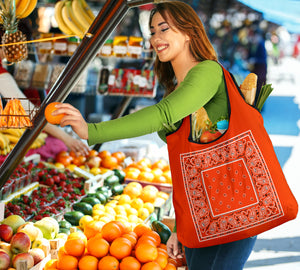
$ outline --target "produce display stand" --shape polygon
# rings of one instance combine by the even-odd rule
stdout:
[[[112,0],[106,2],[102,8],[76,50],[66,65],[64,69],[41,105],[33,120],[33,127],[26,130],[21,138],[2,164],[0,170],[0,188],[1,188],[25,155],[30,146],[46,124],[46,120],[44,115],[44,111],[47,105],[52,102],[63,102],[67,97],[79,79],[80,75],[97,54],[99,49],[105,42],[109,36],[128,11],[131,8],[151,3],[165,2],[165,0],[133,0],[129,1],[121,0]]]

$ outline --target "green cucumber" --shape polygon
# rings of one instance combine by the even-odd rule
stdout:
[[[123,184],[125,180],[126,173],[122,170],[117,169],[113,169],[114,174],[119,178],[119,183]]]
[[[73,204],[73,210],[82,212],[85,215],[92,215],[92,211],[93,209],[92,205],[88,204],[90,203],[83,202],[80,202]]]
[[[162,221],[154,220],[151,224],[152,229],[158,233],[160,235],[161,241],[164,244],[166,244],[168,240],[171,235],[171,231],[168,226],[167,227],[164,223],[160,222]]]
[[[65,220],[62,220],[58,222],[60,228],[70,229],[72,226],[72,225],[69,221]]]
[[[100,192],[96,192],[94,193],[89,193],[85,196],[90,197],[97,198],[100,202],[101,204],[105,204],[107,200],[106,194],[105,196],[104,193]]]
[[[85,215],[82,212],[78,211],[69,211],[64,214],[64,219],[70,223],[73,225],[71,226],[79,226],[79,220]]]

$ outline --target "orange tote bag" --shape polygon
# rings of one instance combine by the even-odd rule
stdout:
[[[178,240],[185,246],[192,248],[196,248],[216,245],[238,240],[257,235],[295,218],[298,211],[298,205],[288,185],[277,158],[271,141],[263,125],[263,119],[259,111],[245,102],[241,93],[230,73],[223,68],[229,102],[230,114],[228,129],[223,135],[214,141],[207,143],[199,143],[191,141],[191,116],[184,118],[182,123],[178,130],[167,135],[167,141],[173,186],[173,202],[176,218]]]

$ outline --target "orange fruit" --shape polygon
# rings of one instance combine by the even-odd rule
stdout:
[[[141,269],[142,270],[162,270],[162,269],[158,263],[154,261],[150,261],[152,262],[148,262],[143,265]]]
[[[118,162],[119,163],[123,162],[126,157],[125,153],[121,151],[118,151],[114,152],[110,155],[116,158]]]
[[[136,258],[132,256],[128,256],[128,257],[123,258],[120,264],[120,270],[140,270],[141,266],[141,264]]]
[[[119,262],[115,257],[108,255],[99,260],[98,265],[98,270],[118,270],[119,268]]]
[[[130,186],[129,185],[125,186],[125,187],[123,191],[123,193],[128,195],[132,198],[131,199],[137,198],[139,195],[140,197],[141,191],[138,187],[134,186]]]
[[[121,237],[123,237],[127,239],[131,242],[132,248],[136,245],[137,241],[137,237],[135,233],[134,234],[128,233],[123,234]]]
[[[156,246],[158,247],[161,243],[161,239],[159,234],[155,231],[152,230],[150,231],[145,232],[142,236],[148,236],[154,239],[155,241]]]
[[[139,237],[143,234],[148,231],[152,231],[150,227],[143,223],[142,223],[138,224],[138,225],[134,227],[133,231],[135,232],[138,237]]]
[[[121,236],[122,235],[122,231],[119,225],[116,223],[112,221],[109,222],[104,224],[101,231],[102,235],[103,238],[109,242],[111,242],[115,239]]]
[[[44,114],[47,121],[51,124],[60,124],[60,123],[62,119],[65,115],[66,114],[62,114],[56,115],[57,116],[52,115],[52,111],[53,112],[58,108],[54,107],[58,104],[61,104],[61,102],[53,102],[49,104],[48,104],[45,109]]]
[[[166,182],[170,184],[172,184],[171,171],[169,170],[165,171],[164,171],[162,175],[163,176],[166,178]]]
[[[177,268],[174,264],[168,263],[167,262],[166,268],[165,266],[164,270],[176,270]]]
[[[88,157],[94,157],[99,155],[97,154],[99,154],[97,150],[93,149],[91,149],[88,154]]]
[[[160,247],[157,247],[158,252],[160,255],[160,253],[164,255],[168,258],[168,255],[167,250],[159,246]]]
[[[152,245],[156,247],[157,246],[156,243],[156,239],[151,236],[148,236],[143,234],[141,237],[140,236],[137,242],[137,245],[143,243],[147,243]]]
[[[69,234],[67,240],[75,238],[76,239],[78,238],[83,240],[85,243],[86,245],[87,241],[87,237],[85,235],[81,230],[78,230]]]
[[[72,238],[67,240],[64,245],[65,252],[69,255],[73,256],[78,257],[82,256],[85,250],[85,244],[84,240],[83,240],[79,238]]]
[[[59,260],[55,259],[49,259],[51,260],[47,261],[44,267],[44,270],[56,269],[57,267],[57,261]]]
[[[97,270],[98,266],[98,259],[95,257],[90,255],[86,255],[82,257],[81,257],[78,263],[78,266],[79,270]]]
[[[57,255],[59,259],[61,257],[68,254],[66,252],[64,246],[61,246],[58,251],[58,254]]]
[[[159,264],[162,269],[164,269],[168,263],[168,256],[167,256],[164,254],[160,252],[158,252],[158,255],[155,261]]]
[[[111,153],[107,150],[103,150],[99,152],[98,155],[101,159],[102,159],[107,156],[111,156]]]
[[[149,189],[143,189],[139,197],[140,198],[145,202],[149,202],[154,203],[157,196],[157,192],[155,190]]]
[[[104,239],[97,236],[90,238],[87,243],[87,250],[89,254],[95,257],[99,258],[103,257],[107,255],[109,250],[109,243]]]
[[[120,260],[130,255],[132,250],[132,246],[131,241],[126,238],[120,237],[118,238],[117,238],[112,242],[109,250],[110,254]]]
[[[131,167],[126,167],[128,168],[124,169],[125,174],[127,179],[131,179],[135,180],[139,178],[138,177],[141,171],[137,168]]]
[[[151,171],[141,171],[141,172],[138,177],[138,180],[142,181],[151,182],[153,181],[155,177]]]
[[[84,226],[84,234],[86,235],[87,239],[89,239],[94,236],[100,232],[105,223],[101,221],[98,221],[94,220],[89,222]]]
[[[168,165],[168,162],[167,161],[163,159],[160,159],[158,160],[152,164],[151,168],[153,169],[158,168],[159,168],[164,171],[165,167],[166,169]]]
[[[140,243],[142,244],[137,244],[135,250],[135,255],[138,260],[142,263],[144,263],[156,260],[158,253],[157,249],[154,245],[147,243]]]
[[[61,270],[72,270],[77,269],[78,265],[78,259],[76,257],[69,255],[65,255],[58,259],[57,264],[57,268]]]
[[[114,157],[110,155],[111,156],[106,156],[103,158],[102,158],[101,162],[101,166],[105,168],[112,169],[116,168],[118,165],[118,160]]]

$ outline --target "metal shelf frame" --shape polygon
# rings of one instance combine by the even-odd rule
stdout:
[[[44,115],[44,111],[47,105],[52,102],[63,102],[67,97],[71,91],[72,87],[76,84],[80,76],[80,75],[97,54],[100,48],[129,10],[132,8],[147,4],[154,3],[167,2],[171,0],[110,0],[105,3],[78,47],[68,62],[60,75],[41,105],[33,120],[33,128],[25,131],[20,139],[13,149],[2,164],[0,168],[0,188],[4,185],[18,165],[22,160],[30,146],[47,123]]]

